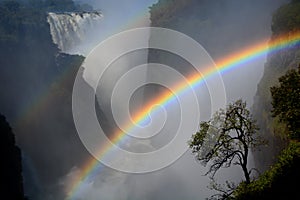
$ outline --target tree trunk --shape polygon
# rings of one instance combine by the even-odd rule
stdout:
[[[243,173],[244,171],[245,180],[246,184],[249,184],[250,182],[250,174],[249,173],[246,165],[248,164],[246,163],[242,165]]]
[[[249,172],[247,168],[248,151],[248,147],[244,142],[244,147],[245,155],[243,159],[244,159],[244,162],[242,164],[242,168],[244,173],[246,184],[249,184],[250,182],[250,176]]]

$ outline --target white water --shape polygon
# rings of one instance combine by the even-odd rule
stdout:
[[[48,15],[47,20],[49,24],[53,42],[58,45],[58,48],[63,52],[71,54],[77,53],[81,54],[83,53],[77,50],[76,51],[76,47],[85,42],[85,40],[89,37],[89,33],[97,24],[99,20],[103,17],[101,13],[95,12],[89,12],[77,13],[73,12],[67,13],[57,13],[49,12]]]

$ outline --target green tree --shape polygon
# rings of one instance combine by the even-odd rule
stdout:
[[[217,171],[222,167],[227,168],[233,165],[237,165],[241,167],[244,174],[245,182],[248,185],[251,181],[250,175],[252,170],[247,168],[248,160],[249,150],[265,143],[265,141],[257,134],[259,129],[246,106],[246,102],[244,102],[240,99],[235,102],[228,105],[226,110],[222,109],[215,113],[212,119],[206,122],[200,122],[200,130],[195,134],[194,134],[189,142],[189,146],[198,161],[204,166],[211,162],[209,169],[205,175],[209,175],[213,179]],[[217,184],[213,184],[212,188],[221,192],[223,198],[227,197],[233,192],[233,186],[227,182],[227,188],[229,188],[231,192],[224,190]]]
[[[291,32],[296,31],[300,29],[300,1],[298,0],[294,0],[290,3],[282,6],[273,14],[272,24],[272,28],[273,34],[284,34],[288,32]]]
[[[278,117],[280,121],[286,124],[289,132],[289,136],[294,139],[300,139],[300,64],[297,71],[294,69],[289,71],[283,76],[279,78],[279,85],[277,86],[271,87],[272,103],[273,108],[272,113],[274,117]]]

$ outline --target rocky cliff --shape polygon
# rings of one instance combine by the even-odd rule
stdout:
[[[263,148],[263,153],[258,153],[256,156],[256,160],[258,167],[264,170],[273,162],[277,154],[284,146],[287,133],[283,124],[279,123],[277,119],[271,116],[271,111],[272,109],[270,88],[278,83],[278,78],[285,74],[288,70],[297,68],[300,63],[300,46],[299,43],[295,45],[291,45],[287,48],[277,52],[268,55],[267,61],[264,68],[264,73],[262,78],[258,85],[253,108],[253,112],[255,117],[258,121],[261,131],[269,141],[268,147]],[[274,13],[272,21],[272,36],[269,43],[271,43],[283,34],[288,36],[288,35],[300,30],[300,1],[292,1],[292,2],[281,7]]]
[[[15,138],[11,128],[4,116],[0,114],[0,133],[1,141],[0,139],[1,159],[2,159],[1,163],[0,172],[1,176],[0,180],[1,184],[1,196],[7,199],[20,200],[25,200],[23,187],[22,166],[21,152],[15,143]]]

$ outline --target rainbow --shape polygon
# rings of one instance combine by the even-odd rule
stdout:
[[[300,32],[296,32],[294,33],[290,33],[272,38],[268,43],[268,39],[266,39],[217,61],[216,63],[217,67],[209,67],[203,71],[202,77],[198,74],[193,74],[187,77],[188,84],[184,83],[178,83],[175,88],[175,93],[166,92],[159,96],[155,98],[145,106],[142,110],[138,112],[133,116],[133,120],[134,124],[142,124],[145,119],[150,115],[150,113],[154,112],[153,105],[165,105],[174,99],[175,95],[179,95],[185,90],[187,90],[191,87],[195,88],[205,81],[203,80],[210,78],[217,73],[224,73],[234,69],[240,67],[244,64],[266,55],[275,53],[281,50],[291,48],[299,44],[300,40]],[[96,173],[100,171],[103,166],[96,159],[92,158],[93,159],[88,160],[77,177],[73,180],[67,192],[67,199],[73,199],[80,190],[83,183],[87,181]],[[110,139],[113,144],[117,144],[121,142],[126,137],[126,132],[116,131]],[[101,148],[98,153],[98,157],[102,157],[107,156],[112,148],[111,144],[107,144]],[[128,125],[126,130],[128,132],[133,129],[132,125]]]

